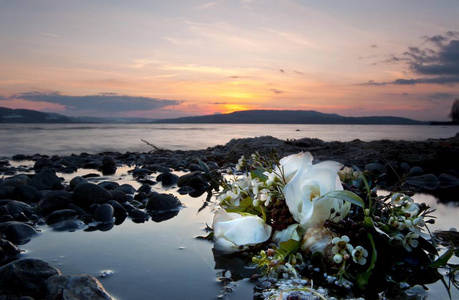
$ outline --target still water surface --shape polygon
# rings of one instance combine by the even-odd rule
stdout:
[[[231,262],[227,268],[216,264],[212,249],[212,242],[194,238],[205,234],[206,223],[211,226],[215,205],[211,205],[198,212],[205,200],[205,195],[197,198],[176,194],[176,186],[162,192],[175,194],[185,204],[176,217],[159,223],[151,220],[138,225],[128,218],[121,224],[108,231],[99,231],[87,232],[80,230],[73,232],[57,232],[46,226],[41,226],[42,233],[20,248],[27,251],[22,256],[39,258],[49,262],[65,275],[84,273],[97,277],[109,293],[119,300],[164,299],[253,299],[253,285],[247,278],[229,283],[232,292],[225,291],[225,286],[217,279],[222,277],[233,278],[244,268],[233,268],[236,263]],[[414,197],[417,202],[424,202],[436,210],[437,222],[429,226],[430,230],[447,230],[457,225],[459,214],[459,207],[453,203],[446,204],[438,203],[434,197],[424,194],[419,194]],[[126,174],[129,167],[119,168],[115,175],[91,179],[95,183],[106,181],[116,181],[121,184],[128,183],[137,188],[141,185]],[[447,293],[442,284],[439,282],[429,286],[426,299],[447,299]],[[80,170],[78,174],[61,174],[67,181],[75,176],[96,172],[93,170]],[[459,292],[453,289],[453,299],[459,299]],[[99,277],[104,271],[112,274],[103,278]],[[156,190],[161,190],[160,184],[154,186]]]
[[[144,140],[160,148],[175,150],[197,150],[218,145],[223,145],[235,138],[255,137],[268,135],[281,139],[319,138],[325,141],[348,141],[356,139],[367,141],[384,139],[399,140],[424,140],[430,138],[447,138],[455,136],[459,131],[459,126],[379,125],[306,125],[252,124],[0,124],[0,157],[4,156],[9,157],[16,154],[34,154],[63,155],[78,154],[85,152],[94,154],[105,151],[129,152],[145,152],[153,149],[141,140]]]
[[[206,197],[194,198],[178,195],[173,188],[165,192],[176,194],[185,206],[174,218],[158,223],[151,220],[142,224],[136,224],[129,219],[108,231],[87,232],[80,230],[73,232],[57,232],[46,226],[40,227],[42,233],[20,248],[27,251],[22,256],[41,258],[61,270],[64,275],[87,273],[98,277],[104,270],[112,274],[99,279],[110,294],[119,300],[154,299],[217,299],[251,299],[253,295],[253,286],[247,279],[229,283],[234,292],[225,293],[223,284],[216,279],[223,276],[231,277],[231,273],[215,264],[211,242],[195,239],[196,235],[205,235],[206,224],[212,224],[213,207],[209,206],[197,213]],[[459,129],[453,126],[394,126],[330,125],[274,125],[150,124],[1,124],[0,129],[0,156],[10,157],[15,154],[33,154],[64,155],[107,151],[130,152],[153,150],[142,139],[161,148],[187,150],[200,149],[226,143],[232,139],[270,135],[282,139],[317,138],[327,141],[349,141],[357,138],[366,141],[382,139],[402,140],[424,140],[430,138],[446,138],[455,136]],[[439,204],[434,197],[426,195],[416,195],[417,202],[426,202],[437,209],[437,223],[431,226],[432,230],[456,227],[459,210],[455,204]],[[128,173],[126,168],[119,168],[115,175],[96,179],[95,183],[106,180],[132,184],[136,188],[140,186]],[[446,299],[447,295],[441,284],[430,286],[429,299]],[[69,175],[61,174],[67,181],[74,177],[95,170],[81,170],[76,174]],[[453,298],[459,299],[459,293],[454,291]],[[162,187],[155,186],[156,191]]]

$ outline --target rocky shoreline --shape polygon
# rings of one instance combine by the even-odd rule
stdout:
[[[173,151],[158,148],[152,145],[152,151],[147,153],[126,153],[110,152],[64,156],[31,155],[18,155],[0,160],[0,299],[75,299],[79,297],[95,299],[112,299],[97,279],[89,275],[79,275],[65,276],[46,262],[33,259],[16,259],[20,252],[18,246],[25,244],[38,233],[34,227],[38,224],[46,224],[60,231],[69,231],[84,228],[91,230],[107,230],[129,218],[136,222],[144,222],[150,218],[160,221],[174,216],[181,204],[174,195],[153,191],[152,186],[160,182],[165,186],[178,186],[178,192],[196,197],[206,192],[211,184],[206,176],[211,171],[222,172],[234,166],[242,155],[249,155],[255,152],[266,155],[277,152],[280,157],[303,151],[311,152],[316,161],[335,160],[345,165],[375,173],[385,174],[379,182],[381,186],[389,188],[402,177],[411,184],[406,188],[417,190],[432,190],[445,201],[456,201],[459,177],[459,134],[452,138],[429,140],[418,142],[384,140],[369,142],[357,140],[349,142],[328,142],[308,138],[284,141],[269,136],[232,140],[227,144],[194,151]],[[72,174],[81,169],[96,170],[103,174],[113,174],[120,166],[131,166],[129,173],[141,186],[138,190],[127,184],[121,185],[115,181],[96,184],[87,179],[98,174],[77,176],[65,183],[57,174]],[[77,287],[86,287],[79,291],[86,294],[72,295]]]

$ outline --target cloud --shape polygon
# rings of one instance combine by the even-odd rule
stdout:
[[[420,77],[407,79],[397,79],[391,82],[379,82],[370,81],[363,85],[381,85],[390,84],[403,85],[426,84],[436,84],[443,85],[448,84],[453,85],[459,83],[459,32],[448,31],[444,35],[424,36],[424,45],[431,45],[435,48],[423,47],[424,48],[411,46],[402,56],[393,55],[385,62],[398,63],[405,63],[411,71]]]
[[[122,113],[128,113],[134,111],[138,111],[157,110],[169,106],[180,105],[184,101],[176,100],[168,100],[145,97],[141,97],[121,95],[114,93],[103,93],[95,95],[77,96],[63,95],[58,92],[50,92],[46,93],[40,92],[29,92],[25,93],[17,94],[8,97],[8,101],[23,100],[32,102],[51,103],[58,104],[64,106],[68,112],[74,114],[80,112],[89,112],[102,114],[109,113],[115,114]]]
[[[276,89],[272,88],[274,89],[271,89],[269,90],[276,94],[280,94],[284,92],[283,91]]]
[[[427,96],[429,98],[427,99],[436,100],[450,100],[456,98],[457,95],[455,95],[451,93],[443,93],[439,92],[441,93],[434,93]]]

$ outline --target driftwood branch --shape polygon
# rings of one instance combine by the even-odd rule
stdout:
[[[149,142],[142,139],[140,140],[145,143],[154,149],[149,152],[159,151],[162,150],[162,149],[154,145]]]

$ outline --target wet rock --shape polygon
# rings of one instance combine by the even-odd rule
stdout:
[[[121,215],[126,215],[126,209],[118,202],[114,200],[110,200],[106,203],[109,204],[113,207],[114,211],[114,215],[118,216]]]
[[[165,172],[157,176],[156,180],[161,182],[163,186],[167,187],[172,185],[176,184],[178,180],[178,176],[174,174],[169,172]]]
[[[101,170],[104,175],[110,175],[115,173],[117,169],[116,162],[113,157],[109,156],[105,156],[102,160]]]
[[[135,168],[132,172],[132,176],[135,177],[144,177],[152,174],[153,172],[153,171],[147,168]]]
[[[47,299],[79,300],[81,299],[102,300],[110,300],[112,298],[103,287],[101,283],[93,276],[86,274],[79,275],[73,275],[69,276],[57,275],[51,277],[46,281]]]
[[[178,209],[181,204],[180,200],[174,196],[170,194],[159,193],[153,192],[148,195],[149,200],[148,201],[146,207],[147,210],[152,211],[163,211],[174,210]]]
[[[14,187],[12,186],[4,186],[0,187],[0,199],[8,199],[13,197],[14,189]]]
[[[15,218],[22,213],[31,214],[32,208],[31,206],[25,203],[19,201],[11,200],[6,202],[5,206],[9,214],[13,216]]]
[[[159,212],[154,212],[150,213],[150,214],[152,221],[156,222],[157,223],[165,221],[170,219],[178,215],[179,211],[177,210],[171,210],[173,211]]]
[[[0,262],[2,262],[6,259],[10,257],[12,257],[20,253],[21,251],[18,247],[9,241],[4,239],[0,239]]]
[[[104,188],[109,191],[114,190],[120,186],[119,183],[111,181],[105,181],[98,184],[98,185]]]
[[[46,262],[42,260],[30,258],[17,260],[0,267],[0,286],[0,290],[12,295],[23,296],[29,296],[38,299],[42,299],[46,297],[46,280],[52,276],[62,274],[59,270],[53,267]]]
[[[66,220],[55,223],[51,225],[50,226],[56,231],[66,231],[71,232],[82,229],[86,228],[86,224],[82,221],[78,219],[72,219],[70,220]]]
[[[55,173],[55,172],[49,169],[44,169],[37,174],[33,176],[32,180],[30,181],[30,185],[34,186],[37,190],[59,190],[63,189],[63,187],[60,180]]]
[[[23,178],[18,178],[16,175],[15,177],[11,177],[6,179],[5,181],[0,184],[0,188],[6,187],[6,186],[15,188],[16,187],[24,185],[28,184],[26,183],[28,182],[22,179]]]
[[[148,214],[147,214],[143,211],[139,209],[135,208],[136,209],[132,209],[129,213],[129,217],[136,223],[142,223],[146,221],[148,221]]]
[[[46,216],[52,212],[57,210],[69,208],[70,203],[71,205],[72,194],[66,191],[60,190],[62,191],[52,191],[45,194],[38,204],[42,214]]]
[[[122,190],[118,189],[117,189],[110,191],[110,192],[112,196],[112,200],[114,200],[120,203],[126,202],[127,201],[127,197],[126,193]]]
[[[63,221],[67,220],[76,219],[78,218],[78,215],[74,210],[70,209],[61,209],[63,210],[58,210],[53,212],[47,216],[46,221],[47,224],[50,225]]]
[[[34,187],[30,185],[22,185],[14,188],[13,194],[15,199],[25,202],[31,203],[35,203],[39,201],[41,199],[41,195],[38,190]]]
[[[114,208],[109,204],[103,204],[96,208],[95,213],[95,220],[99,222],[106,223],[113,222],[114,210]]]
[[[21,222],[13,221],[8,222],[0,223],[0,229],[6,239],[16,244],[21,245],[25,244],[30,241],[31,238],[38,234],[36,230],[31,226],[27,224]]]
[[[125,194],[129,194],[131,195],[135,194],[136,191],[132,185],[128,184],[124,184],[115,189],[118,190],[120,190],[124,192]]]
[[[87,182],[87,181],[84,177],[80,176],[78,176],[74,177],[74,178],[70,180],[69,184],[71,189],[74,190],[74,189],[78,184],[83,182]]]
[[[142,193],[148,194],[150,193],[152,188],[151,187],[151,186],[147,184],[143,184],[137,191],[139,193],[144,192]]]
[[[83,182],[74,187],[74,195],[73,200],[79,205],[88,206],[91,204],[96,203],[101,204],[106,202],[112,198],[111,193],[105,189],[95,184],[90,183],[86,182]]]

